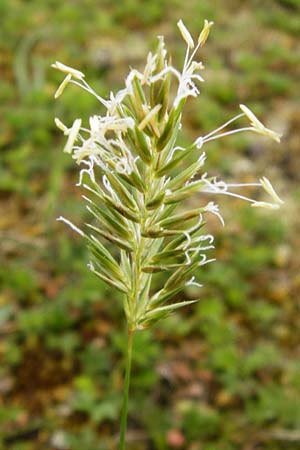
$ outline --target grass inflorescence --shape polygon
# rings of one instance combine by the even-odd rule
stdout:
[[[159,36],[156,50],[149,54],[143,72],[132,69],[127,78],[123,89],[106,99],[98,95],[87,82],[82,72],[57,62],[52,66],[67,74],[54,96],[60,96],[68,84],[73,83],[96,97],[106,114],[90,116],[88,127],[83,127],[81,119],[76,119],[70,128],[56,118],[56,124],[68,138],[64,149],[81,167],[78,184],[85,190],[83,197],[91,220],[82,231],[67,219],[61,218],[85,239],[91,255],[88,268],[103,281],[123,294],[124,309],[128,324],[128,352],[120,444],[120,449],[125,448],[126,420],[131,363],[133,332],[148,328],[177,309],[197,301],[184,299],[184,289],[190,285],[202,287],[195,279],[195,270],[214,260],[211,254],[215,237],[205,231],[205,215],[214,213],[224,225],[218,206],[209,196],[219,194],[240,198],[250,202],[252,206],[277,209],[282,202],[266,176],[257,182],[244,184],[240,183],[230,184],[207,175],[203,168],[206,160],[205,148],[210,141],[246,131],[258,133],[279,142],[280,135],[264,126],[247,106],[239,105],[242,112],[213,131],[199,137],[186,147],[181,147],[177,143],[182,124],[182,113],[188,97],[196,97],[200,94],[199,86],[204,80],[201,74],[205,66],[196,57],[208,38],[213,23],[206,21],[196,43],[183,23],[179,20],[178,27],[187,46],[185,58],[182,71],[172,66],[166,49],[163,37]],[[238,192],[243,186],[252,187],[260,186],[271,196],[272,202],[256,201]],[[159,290],[153,290],[153,276],[161,272],[165,273],[165,283]],[[198,206],[191,209],[185,206],[192,195],[198,195]],[[246,117],[250,124],[232,130],[232,124]],[[111,252],[105,243],[113,244],[116,251]],[[181,295],[183,300],[171,301]]]

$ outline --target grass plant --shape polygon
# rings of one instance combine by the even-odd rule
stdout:
[[[58,62],[52,66],[65,73],[65,77],[55,94],[55,98],[60,96],[68,84],[74,84],[91,94],[99,101],[101,113],[90,117],[88,126],[83,125],[80,118],[75,119],[71,127],[67,126],[59,119],[55,119],[56,124],[68,138],[64,150],[70,154],[77,164],[81,167],[78,184],[85,192],[82,197],[91,218],[83,230],[62,216],[58,219],[66,223],[84,239],[90,251],[91,259],[88,266],[91,271],[111,287],[122,293],[124,310],[126,315],[128,339],[119,449],[125,450],[129,390],[134,333],[150,327],[176,310],[191,304],[198,300],[185,300],[184,293],[187,286],[201,287],[194,274],[197,269],[213,261],[214,236],[206,231],[206,215],[215,214],[224,226],[224,221],[214,197],[219,194],[239,198],[250,203],[252,207],[278,209],[282,202],[266,176],[253,183],[228,183],[215,177],[210,177],[203,169],[206,159],[206,149],[210,141],[249,131],[280,141],[280,135],[264,126],[248,107],[240,105],[241,113],[214,130],[196,138],[190,145],[183,147],[178,145],[178,136],[182,127],[182,113],[188,97],[197,97],[200,93],[199,86],[204,80],[201,74],[204,67],[198,56],[209,35],[213,23],[205,20],[203,29],[195,41],[181,19],[177,25],[187,47],[182,70],[174,68],[165,47],[164,38],[160,35],[155,52],[149,53],[143,72],[131,68],[123,89],[105,99],[97,94],[87,82],[82,72]],[[270,195],[272,201],[258,201],[240,192],[245,187],[247,191],[261,187]],[[164,283],[159,290],[155,289],[155,273],[164,273]],[[190,196],[197,196],[199,207],[189,208]],[[248,123],[233,129],[233,124],[246,119]]]

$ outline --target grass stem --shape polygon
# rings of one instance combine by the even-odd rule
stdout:
[[[133,342],[134,330],[128,329],[127,351],[126,358],[125,378],[124,383],[123,396],[123,400],[121,418],[121,428],[120,433],[119,450],[125,450],[126,446],[126,441],[125,443],[126,438],[127,422],[128,408],[129,388],[130,384],[131,370],[132,354]]]

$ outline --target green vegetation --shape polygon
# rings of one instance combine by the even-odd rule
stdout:
[[[181,44],[175,25],[180,17],[196,35],[205,17],[215,21],[217,25],[201,56],[206,68],[200,98],[187,104],[186,135],[182,136],[184,144],[232,116],[238,103],[245,103],[254,108],[266,124],[283,131],[285,136],[282,146],[266,142],[255,136],[236,136],[210,145],[209,169],[218,166],[226,178],[246,180],[259,172],[273,179],[286,203],[282,214],[253,210],[236,201],[234,219],[225,216],[226,228],[222,230],[217,222],[211,224],[218,235],[216,246],[217,262],[202,269],[197,277],[203,285],[201,302],[194,307],[171,316],[154,331],[155,338],[146,332],[136,334],[129,430],[130,450],[165,450],[176,448],[191,450],[295,450],[300,449],[299,276],[299,151],[299,86],[300,54],[298,46],[300,11],[297,1],[193,1],[188,5],[176,0],[146,2],[126,0],[119,2],[81,0],[77,2],[2,0],[0,7],[2,22],[0,33],[1,79],[0,186],[1,217],[0,314],[0,449],[11,450],[99,450],[116,449],[123,373],[124,326],[121,302],[86,269],[83,262],[89,260],[83,244],[71,231],[68,235],[54,219],[63,214],[78,223],[86,222],[86,215],[76,197],[80,192],[73,187],[78,177],[69,158],[61,152],[63,141],[53,122],[55,116],[62,117],[69,125],[75,117],[87,117],[98,112],[98,105],[92,98],[73,88],[65,92],[63,100],[54,101],[53,95],[61,78],[49,65],[57,59],[85,72],[91,85],[103,96],[114,86],[121,87],[129,66],[141,67],[155,35],[164,33],[173,58],[182,61]],[[191,286],[186,293],[191,300],[198,295]]]

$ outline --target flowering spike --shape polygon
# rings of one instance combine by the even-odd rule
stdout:
[[[86,239],[94,259],[89,268],[104,281],[125,293],[124,309],[131,330],[144,328],[174,309],[175,305],[167,305],[166,309],[156,310],[175,295],[174,284],[179,291],[190,285],[199,286],[194,280],[194,271],[214,260],[206,255],[213,248],[213,236],[202,231],[206,224],[204,216],[214,214],[225,225],[218,204],[206,199],[190,210],[178,209],[185,199],[194,194],[202,197],[224,195],[247,201],[254,207],[262,207],[276,210],[283,203],[267,178],[262,177],[259,183],[230,184],[208,175],[202,170],[207,156],[202,148],[212,140],[249,130],[279,141],[279,134],[265,127],[247,106],[240,105],[242,112],[214,130],[198,138],[187,147],[178,146],[177,141],[181,126],[181,117],[187,97],[196,97],[200,94],[199,83],[204,81],[200,73],[203,69],[203,64],[194,58],[198,49],[206,42],[213,22],[205,21],[196,46],[190,33],[180,19],[177,25],[188,47],[181,72],[172,65],[165,48],[163,37],[160,37],[156,51],[148,55],[145,69],[141,71],[132,69],[126,79],[124,88],[115,94],[110,93],[108,101],[103,99],[85,82],[83,73],[56,61],[53,67],[67,74],[56,92],[56,98],[61,94],[68,83],[72,82],[95,96],[106,109],[105,114],[90,117],[87,128],[81,129],[81,119],[76,119],[71,128],[66,127],[57,117],[54,122],[68,138],[64,151],[72,154],[72,158],[82,166],[78,183],[88,190],[91,198],[85,197],[88,212],[96,223],[86,224],[86,234],[65,219],[61,219]],[[244,187],[261,187],[271,196],[273,203],[256,201],[234,190]],[[152,272],[171,271],[161,293],[150,297],[152,285]],[[249,127],[225,130],[230,125],[245,114],[251,122]],[[113,244],[119,257],[114,258],[101,241],[106,240]],[[96,232],[100,240],[91,235],[91,231]],[[190,157],[190,164],[186,165]]]

